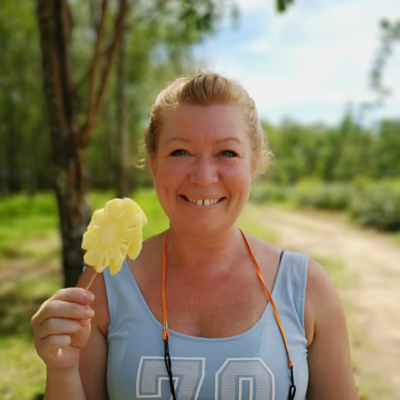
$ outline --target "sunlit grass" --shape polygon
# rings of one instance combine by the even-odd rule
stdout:
[[[34,400],[42,398],[41,394],[44,392],[45,372],[45,365],[37,355],[32,342],[31,338],[22,336],[4,337],[0,337],[0,352],[1,356],[0,365],[0,400]]]

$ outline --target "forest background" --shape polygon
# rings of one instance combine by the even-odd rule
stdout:
[[[240,9],[234,2],[212,0],[128,2],[123,0],[89,2],[69,1],[23,1],[3,0],[0,7],[0,399],[41,399],[43,394],[44,368],[34,353],[29,319],[43,301],[63,285],[72,286],[82,267],[81,238],[93,210],[102,207],[109,198],[131,196],[142,205],[150,220],[158,221],[157,226],[147,227],[146,238],[168,226],[152,190],[152,177],[149,170],[136,168],[143,158],[141,138],[149,119],[150,107],[160,89],[178,76],[193,74],[198,66],[193,61],[193,46],[215,34],[222,19],[229,15],[233,22],[240,21]],[[348,106],[339,124],[314,123],[306,124],[288,118],[277,124],[262,120],[274,161],[267,172],[257,177],[253,184],[250,203],[241,221],[242,227],[277,245],[281,243],[277,232],[259,223],[258,215],[276,209],[283,216],[293,213],[320,220],[333,218],[393,240],[394,249],[400,248],[400,118],[381,119],[367,126],[359,116],[384,103],[390,91],[383,84],[384,67],[400,36],[400,19],[377,20],[376,30],[382,32],[369,78],[376,101]],[[364,399],[392,399],[400,386],[398,378],[393,377],[386,389],[379,373],[359,368],[360,360],[353,359],[360,395]],[[325,264],[343,299],[353,290],[348,283],[353,272],[325,257]],[[367,334],[358,325],[350,330],[352,348],[356,355],[367,352],[371,344]],[[283,13],[287,7],[297,7],[289,0],[275,1],[276,8]],[[400,326],[393,323],[390,327],[395,345],[399,339],[394,333]],[[349,305],[346,313],[353,315]]]

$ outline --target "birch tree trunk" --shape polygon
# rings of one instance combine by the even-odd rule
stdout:
[[[74,286],[82,272],[83,262],[82,238],[90,218],[90,214],[86,199],[86,184],[84,152],[104,101],[114,58],[119,45],[126,12],[127,0],[119,0],[119,6],[113,30],[113,38],[104,52],[102,39],[109,0],[102,0],[101,17],[97,27],[97,35],[91,64],[87,72],[77,85],[73,86],[70,62],[70,52],[72,25],[72,14],[67,0],[36,0],[42,58],[43,84],[50,127],[54,174],[54,187],[58,204],[60,228],[62,240],[62,263],[64,275],[64,286]],[[85,120],[81,127],[77,127],[77,112],[74,100],[81,83],[89,79],[88,101]]]
[[[42,53],[43,83],[50,129],[53,160],[54,187],[58,205],[60,230],[62,241],[62,264],[64,275],[64,286],[74,286],[82,272],[83,260],[83,251],[81,247],[82,236],[86,228],[89,218],[88,207],[86,201],[86,183],[83,160],[83,147],[78,145],[76,130],[76,117],[74,113],[72,97],[72,85],[69,48],[72,28],[68,3],[64,0],[37,0],[37,12],[39,24],[41,49]]]

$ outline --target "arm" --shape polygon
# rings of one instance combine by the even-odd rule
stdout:
[[[305,321],[307,334],[309,342],[308,353],[308,361],[310,378],[307,394],[307,400],[359,400],[352,371],[350,353],[345,317],[341,303],[334,287],[325,271],[316,261],[310,259],[308,267],[308,272],[305,311]]]
[[[79,361],[79,371],[82,384],[88,400],[108,400],[106,381],[107,357],[108,352],[107,337],[107,331],[109,323],[109,317],[107,297],[103,274],[98,274],[96,277],[89,290],[95,294],[95,299],[91,307],[95,310],[95,315],[92,319],[91,330],[91,334],[86,345],[81,351]],[[87,268],[79,280],[77,286],[84,287],[90,279],[93,273],[93,268]]]
[[[38,354],[43,360],[47,366],[47,381],[45,399],[67,400],[73,398],[77,400],[87,400],[82,387],[77,367],[78,363],[80,350],[84,347],[90,334],[90,320],[93,316],[93,311],[90,306],[93,300],[88,292],[79,288],[69,288],[59,290],[49,299],[44,302],[38,311],[32,318],[31,322],[33,326],[35,347]]]
[[[44,400],[49,400],[53,399],[62,400],[67,400],[71,399],[80,400],[88,400],[83,389],[80,377],[77,368],[70,372],[60,372],[54,371],[47,367],[46,390]]]
[[[59,290],[49,299],[44,302],[38,311],[32,318],[32,324],[36,350],[47,366],[47,376],[45,400],[108,400],[107,392],[105,386],[105,377],[107,353],[107,345],[105,337],[101,331],[102,323],[107,323],[108,313],[107,304],[102,307],[105,296],[104,282],[101,274],[91,289],[99,299],[94,301],[88,295],[92,294],[78,287]],[[91,269],[83,274],[78,285],[83,287],[91,274]],[[93,319],[93,308],[97,309],[97,316]],[[84,367],[79,371],[79,364]]]

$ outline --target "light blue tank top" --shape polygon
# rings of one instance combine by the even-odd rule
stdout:
[[[282,336],[269,301],[261,319],[249,330],[235,337],[212,339],[188,336],[170,330],[169,342],[175,388],[177,400],[287,400],[290,383],[290,373],[287,355]],[[110,324],[108,330],[108,346],[107,387],[110,400],[162,399],[172,400],[168,377],[164,362],[164,347],[162,326],[154,316],[144,299],[126,261],[118,274],[111,276],[108,269],[103,272],[106,286],[110,318]],[[305,400],[308,382],[307,345],[304,326],[304,305],[307,275],[308,255],[284,250],[272,294],[282,321],[295,367],[294,374],[297,389],[295,400]]]

